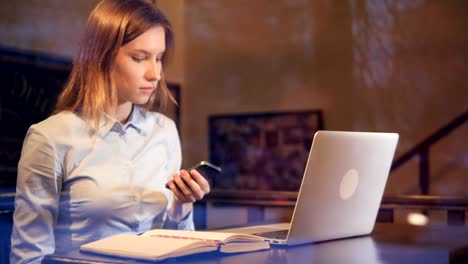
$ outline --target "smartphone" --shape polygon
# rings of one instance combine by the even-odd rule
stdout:
[[[209,181],[213,179],[215,177],[221,174],[222,170],[221,167],[215,165],[207,161],[202,161],[186,170],[189,172],[193,169],[197,170],[199,173]],[[168,184],[166,183],[165,187],[169,189],[170,189]]]
[[[222,171],[222,169],[218,166],[206,161],[202,161],[188,169],[189,172],[193,169],[197,170],[201,175],[208,179],[218,176]]]

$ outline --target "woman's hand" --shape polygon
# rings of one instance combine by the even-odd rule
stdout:
[[[210,187],[208,182],[199,172],[194,169],[191,169],[190,174],[185,170],[181,170],[179,174],[175,173],[173,175],[173,179],[169,180],[168,185],[174,194],[175,199],[174,199],[171,207],[169,212],[172,218],[179,220],[183,219],[192,211],[193,207],[193,202],[200,200],[207,194],[210,192]]]
[[[192,203],[198,200],[201,200],[204,196],[210,192],[210,187],[208,182],[197,170],[193,169],[190,172],[190,173],[185,170],[181,170],[179,174],[175,173],[173,175],[173,179],[169,180],[168,184],[170,188],[174,194],[176,201],[180,203]]]

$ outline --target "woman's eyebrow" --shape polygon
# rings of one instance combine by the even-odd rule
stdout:
[[[136,50],[131,50],[131,52],[136,53],[143,53],[144,55],[148,55],[148,56],[152,54],[151,52],[143,49],[134,49]],[[165,50],[160,51],[162,52],[157,53],[158,57],[160,55],[163,55],[165,52]]]
[[[149,51],[141,49],[134,49],[136,50],[131,50],[132,53],[143,53],[145,55],[151,55],[151,53]]]

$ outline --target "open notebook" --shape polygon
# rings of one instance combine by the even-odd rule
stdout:
[[[270,248],[269,243],[265,242],[263,238],[252,235],[240,234],[233,234],[217,232],[193,231],[154,229],[139,235],[129,233],[116,235],[80,246],[80,251],[94,253],[117,257],[155,261],[198,253],[216,251],[227,253],[255,251]]]

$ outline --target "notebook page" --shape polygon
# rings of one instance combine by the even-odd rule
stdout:
[[[151,236],[174,237],[180,237],[193,239],[208,240],[220,241],[226,243],[232,241],[263,241],[263,238],[251,235],[244,234],[226,233],[221,232],[199,231],[170,230],[162,229],[155,229],[146,232],[140,236]]]

